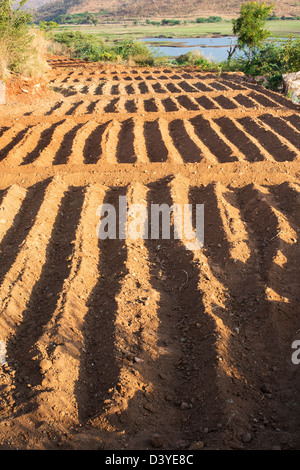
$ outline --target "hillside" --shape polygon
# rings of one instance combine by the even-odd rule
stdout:
[[[48,3],[48,4],[51,3],[51,0],[28,0],[26,3],[26,8],[32,9],[36,9],[41,7]]]
[[[95,12],[103,11],[112,16],[139,17],[176,17],[203,16],[214,14],[222,15],[224,18],[235,16],[238,14],[242,0],[229,0],[225,3],[220,0],[179,0],[175,2],[171,0],[89,0],[60,0],[56,1],[42,0],[29,0],[30,7],[34,8],[38,8],[38,18],[43,19],[49,19],[61,14],[70,13]],[[299,4],[290,0],[274,0],[275,6],[275,13],[278,15],[291,15],[300,14],[300,9]]]

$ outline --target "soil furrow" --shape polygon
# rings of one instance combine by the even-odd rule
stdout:
[[[1,148],[0,153],[0,162],[4,160],[7,157],[8,153],[12,151],[15,147],[17,145],[21,142],[29,131],[31,126],[27,126],[21,130],[15,135],[11,138],[9,135],[10,140],[11,139],[7,145],[3,148]],[[8,133],[4,133],[4,138],[8,137]]]
[[[234,124],[230,118],[223,117],[215,120],[215,121],[220,127],[223,134],[242,152],[246,159],[250,161],[260,161],[264,160],[264,156],[261,153],[258,147]]]
[[[173,112],[178,110],[178,108],[175,103],[171,98],[167,98],[163,100],[162,99],[162,103],[165,108],[166,111],[169,112]]]
[[[6,235],[8,231],[13,224],[13,222],[20,209],[23,202],[26,196],[26,190],[14,184],[5,190],[1,191],[1,200],[0,213],[1,219],[0,244]],[[5,247],[3,251],[10,251],[10,247]]]
[[[299,134],[296,132],[281,119],[271,115],[272,114],[265,114],[261,116],[260,115],[259,120],[266,124],[274,131],[278,134],[282,136],[292,144],[298,151],[299,153],[300,149]]]
[[[262,87],[258,85],[253,85],[248,83],[244,85],[246,86],[246,87],[256,91],[257,92],[266,96],[279,106],[279,105],[287,108],[296,111],[300,108],[290,100],[283,96],[278,93],[273,92]]]
[[[102,140],[105,129],[106,130],[109,123],[105,123],[100,125],[95,128],[87,139],[83,149],[84,159],[84,163],[89,164],[96,164],[101,157],[102,153]]]
[[[277,242],[274,237],[277,233],[278,220],[253,186],[238,189],[233,192],[219,186],[211,186],[204,188],[193,188],[191,195],[193,201],[205,203],[205,253],[212,271],[222,284],[226,294],[223,305],[217,302],[213,312],[231,332],[221,354],[221,362],[223,370],[223,379],[227,384],[228,402],[234,404],[227,407],[230,418],[228,430],[238,427],[244,428],[252,424],[250,416],[257,416],[259,411],[258,403],[262,398],[264,385],[270,378],[271,372],[265,371],[262,366],[269,361],[276,348],[277,335],[272,321],[271,306],[266,298],[265,289],[273,258],[277,248]],[[247,410],[241,398],[244,387],[247,387]],[[229,438],[235,448],[234,438],[229,431]],[[240,345],[239,338],[240,333],[244,338],[244,343]],[[272,410],[264,408],[264,413],[270,414]],[[255,361],[252,360],[255,353]]]
[[[153,121],[146,121],[144,124],[144,132],[147,151],[148,157],[151,162],[163,162],[167,160],[168,156],[168,151],[165,145],[164,146],[164,141],[161,134],[158,120]]]
[[[168,449],[178,439],[193,440],[201,440],[205,428],[209,420],[207,410],[213,412],[215,423],[211,419],[209,425],[211,431],[222,419],[221,397],[217,400],[210,400],[213,394],[212,390],[218,389],[216,374],[215,324],[212,319],[205,315],[205,308],[203,302],[203,293],[199,287],[199,274],[198,267],[194,264],[193,255],[180,240],[173,240],[173,224],[171,224],[171,240],[163,239],[161,229],[159,233],[159,238],[146,241],[151,267],[151,283],[154,289],[160,293],[158,305],[159,330],[158,328],[159,343],[162,347],[167,348],[168,354],[161,355],[157,362],[157,368],[160,372],[161,379],[156,388],[157,392],[150,402],[157,407],[157,403],[163,399],[162,393],[165,393],[164,398],[167,402],[164,406],[159,432],[163,436],[164,444]],[[173,198],[169,179],[165,179],[149,185],[148,208],[152,204],[167,204],[170,208],[174,202],[179,203]],[[166,435],[165,424],[171,421],[172,425],[169,431]],[[205,361],[203,361],[203,353],[205,349]],[[164,417],[170,415],[168,419]]]
[[[284,119],[291,123],[294,127],[300,131],[300,117],[298,115],[294,114],[293,115],[285,117]]]
[[[214,101],[216,101],[222,109],[236,109],[237,107],[237,105],[227,97],[223,95],[219,95],[219,96],[214,97]]]
[[[34,149],[25,156],[21,164],[21,165],[25,165],[30,164],[36,161],[40,155],[43,150],[51,143],[54,132],[58,126],[59,126],[64,123],[64,121],[60,121],[60,122],[55,123],[48,128],[45,129],[41,134],[38,142]]]
[[[190,121],[194,127],[196,133],[199,137],[209,149],[216,158],[222,163],[236,160],[236,157],[232,156],[232,150],[226,144],[215,132],[211,127],[208,121],[201,116],[197,116],[197,117],[190,119]]]
[[[120,372],[120,364],[117,358],[115,340],[115,323],[117,311],[117,302],[116,298],[121,288],[121,282],[126,274],[126,264],[127,252],[124,240],[119,238],[111,239],[103,239],[101,235],[98,242],[99,257],[98,264],[98,277],[97,282],[87,302],[87,311],[84,322],[83,329],[85,349],[81,359],[78,383],[76,393],[78,397],[78,409],[80,422],[84,423],[98,417],[106,406],[105,401],[110,395],[108,391],[116,386]],[[119,197],[126,196],[126,189],[120,188],[112,188],[107,191],[104,200],[104,204],[111,204],[119,214]],[[105,218],[100,221],[99,230],[104,234],[108,229]],[[118,225],[116,236],[120,233]]]
[[[123,163],[134,163],[136,160],[134,145],[134,122],[131,118],[122,123],[118,138],[117,152],[116,157],[118,162]]]
[[[27,236],[35,221],[36,216],[43,201],[46,189],[50,181],[45,180],[28,189],[20,208],[14,217],[13,224],[7,231],[0,244],[1,259],[0,278],[0,284],[2,283],[5,276],[14,262],[18,254],[20,248]]]
[[[47,249],[46,261],[44,265],[39,279],[33,289],[26,309],[23,313],[23,320],[18,328],[8,349],[8,354],[14,358],[15,368],[15,393],[18,413],[28,412],[35,404],[28,402],[28,383],[33,387],[38,387],[43,382],[39,364],[34,358],[38,351],[36,347],[36,343],[44,328],[55,310],[62,288],[65,279],[70,275],[70,258],[73,252],[73,244],[84,198],[84,190],[80,188],[69,188],[63,198],[53,228]]]
[[[187,96],[186,95],[182,95],[180,96],[176,96],[175,99],[177,100],[180,105],[188,110],[195,111],[199,109],[199,106],[194,102]]]
[[[244,118],[238,119],[238,122],[242,124],[246,131],[258,140],[259,142],[268,152],[277,161],[292,161],[296,158],[296,154],[285,145],[281,142],[274,132],[268,130],[261,125],[261,126],[253,119],[246,117]]]
[[[48,422],[55,421],[58,425],[57,416],[63,426],[79,425],[78,405],[84,401],[85,395],[81,393],[81,388],[79,382],[79,374],[82,357],[85,351],[84,337],[85,331],[83,327],[88,310],[87,303],[97,282],[98,274],[98,239],[96,235],[96,228],[97,222],[96,213],[99,206],[103,201],[105,188],[96,186],[88,186],[85,191],[85,196],[81,216],[73,246],[72,264],[69,276],[65,280],[56,309],[38,341],[36,345],[40,352],[41,359],[39,363],[43,376],[42,387],[47,391],[37,396],[39,413],[47,417]],[[45,362],[51,367],[44,367]],[[56,404],[49,408],[49,403]],[[53,368],[55,372],[55,379],[53,375]]]
[[[21,323],[23,319],[22,315],[25,310],[34,285],[38,281],[42,267],[45,262],[47,246],[56,214],[56,209],[61,200],[65,186],[56,181],[51,181],[46,189],[44,199],[37,214],[33,225],[25,239],[21,245],[14,263],[11,267],[3,281],[1,288],[1,331],[3,340],[14,334],[17,326]],[[13,363],[13,356],[9,360],[9,364]]]
[[[65,134],[59,148],[56,153],[53,160],[53,165],[58,165],[67,164],[69,160],[70,155],[72,154],[72,150],[74,141],[76,135],[79,130],[84,125],[80,123],[81,124],[79,124],[75,126]]]
[[[200,149],[190,137],[182,120],[174,120],[169,123],[169,131],[173,141],[184,162],[199,162],[202,160],[203,156]]]

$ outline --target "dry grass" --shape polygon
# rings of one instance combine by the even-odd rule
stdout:
[[[54,55],[67,57],[70,58],[73,56],[74,50],[71,46],[69,47],[62,43],[52,40],[48,40],[48,47],[47,52]]]
[[[5,79],[6,77],[9,73],[9,67],[8,69],[9,63],[9,54],[7,45],[5,41],[1,41],[0,48],[0,79]]]
[[[35,30],[31,30],[28,34],[28,46],[24,48],[24,45],[19,44],[20,40],[16,41],[12,41],[11,38],[6,37],[1,40],[0,49],[0,76],[3,80],[12,74],[16,74],[26,76],[40,76],[46,72],[49,68],[46,59],[46,55],[49,48],[49,42],[41,31]]]
[[[122,0],[84,0],[67,9],[68,13],[98,12],[102,9],[110,12],[118,16],[125,16],[141,18],[166,17],[174,18],[175,16],[179,18],[186,18],[200,16],[220,15],[225,18],[230,18],[239,14],[240,7],[243,0],[228,0],[225,2],[218,0],[187,0],[180,2],[175,2],[171,0],[154,0],[150,2],[145,0],[126,2]],[[298,2],[292,2],[289,0],[275,0],[268,3],[274,3],[275,7],[274,11],[278,16],[290,14],[299,14],[299,7]],[[50,11],[55,8],[55,4],[49,3],[44,6],[44,11]]]

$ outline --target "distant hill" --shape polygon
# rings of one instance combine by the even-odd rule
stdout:
[[[36,9],[43,6],[48,3],[48,4],[52,2],[54,0],[27,0],[26,4],[26,8],[29,9]]]
[[[37,18],[48,20],[58,15],[69,13],[76,13],[91,12],[96,13],[101,11],[106,13],[108,16],[121,17],[134,17],[138,18],[167,17],[171,18],[182,17],[219,15],[225,18],[237,16],[239,12],[241,4],[244,0],[157,0],[53,0],[28,0],[28,7],[33,8],[37,8]],[[299,2],[295,2],[290,0],[274,0],[275,8],[275,12],[278,16],[285,15],[300,15],[300,9]]]

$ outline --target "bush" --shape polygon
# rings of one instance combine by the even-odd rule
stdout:
[[[293,40],[291,38],[287,40],[283,40],[278,43],[273,41],[267,44],[260,50],[254,53],[253,59],[249,65],[244,68],[250,74],[255,76],[260,75],[265,75],[269,76],[269,80],[274,81],[274,77],[281,77],[282,74],[294,72],[298,71],[300,68],[300,40]]]
[[[181,24],[181,20],[169,19],[164,19],[161,21],[161,25],[168,25],[172,26],[179,25]]]
[[[162,24],[158,21],[151,21],[148,19],[147,18],[146,23],[148,25],[159,26]]]
[[[274,13],[268,17],[268,21],[289,20],[299,20],[300,18],[300,16],[295,15],[293,16],[285,16],[277,17],[275,13]]]
[[[54,36],[54,40],[59,43],[64,44],[69,50],[71,56],[81,59],[94,62],[99,61],[111,61],[116,59],[116,57],[109,49],[103,40],[93,34],[84,34],[80,32],[76,31],[77,32],[70,32],[56,33]]]
[[[222,22],[222,18],[218,16],[211,16],[207,18],[202,17],[196,18],[196,23],[211,23]]]
[[[300,70],[300,39],[295,39],[289,38],[288,40],[274,41],[269,41],[260,49],[254,50],[252,59],[249,63],[247,52],[245,52],[245,56],[243,56],[232,59],[230,63],[222,64],[223,68],[227,70],[239,70],[244,72],[245,74],[253,76],[263,76],[267,78],[267,87],[276,90],[280,88],[282,81],[282,74],[296,72]]]
[[[72,56],[78,58],[93,62],[102,61],[118,61],[116,60],[133,61],[140,65],[152,65],[154,62],[154,58],[151,52],[146,45],[130,39],[116,42],[112,44],[108,44],[101,38],[94,34],[86,34],[79,32],[64,32],[55,34],[54,39],[58,42],[67,46]]]
[[[137,54],[131,59],[133,59],[136,65],[143,66],[150,66],[154,65],[155,60],[153,56],[149,55],[141,54]]]
[[[208,60],[204,58],[200,52],[194,51],[196,52],[189,52],[180,56],[175,59],[176,63],[180,65],[190,65],[197,66],[202,70],[209,70],[216,67],[215,66],[214,64]]]
[[[46,64],[42,54],[45,43],[41,34],[30,31],[29,26],[31,22],[31,15],[24,11],[23,7],[27,0],[20,1],[18,7],[14,9],[12,0],[2,0],[0,4],[0,71],[1,77],[7,73],[11,72],[30,75],[37,74],[44,71]]]
[[[149,55],[150,55],[150,53],[148,47],[144,44],[135,41],[131,39],[130,39],[122,41],[118,41],[114,47],[114,49],[121,58],[127,60],[130,58],[134,58],[134,56]]]

